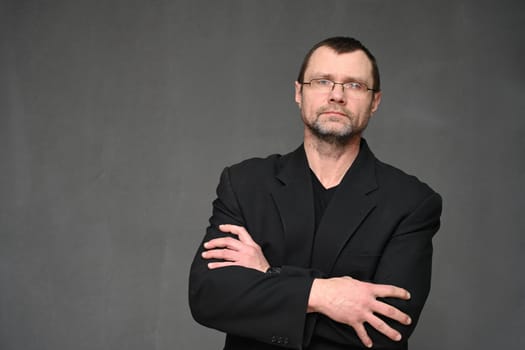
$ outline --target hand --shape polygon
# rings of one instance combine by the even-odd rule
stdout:
[[[265,257],[260,247],[252,238],[244,227],[235,225],[226,224],[224,225],[219,225],[219,229],[223,232],[237,235],[239,239],[228,237],[216,238],[204,243],[205,250],[202,254],[203,259],[218,259],[223,261],[217,262],[212,262],[208,263],[208,269],[214,269],[229,266],[240,266],[266,272],[270,266]]]
[[[386,316],[408,326],[411,322],[410,317],[399,310],[376,299],[380,297],[389,297],[407,300],[411,298],[408,291],[394,286],[369,283],[359,281],[350,277],[339,277],[326,279],[315,279],[312,286],[308,307],[308,312],[320,312],[335,321],[349,325],[355,330],[362,343],[368,347],[372,347],[372,341],[368,335],[364,326],[365,322],[394,341],[401,341],[401,334],[379,318],[376,314]]]

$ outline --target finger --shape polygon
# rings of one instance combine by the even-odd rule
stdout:
[[[378,317],[372,314],[368,319],[367,322],[375,329],[389,338],[395,341],[400,341],[402,337],[400,333],[388,325],[388,324]]]
[[[201,255],[204,259],[217,259],[230,261],[234,261],[238,260],[237,257],[238,253],[235,251],[228,249],[212,249],[214,250],[210,250],[202,252]]]
[[[239,230],[243,228],[242,226],[230,224],[220,224],[219,227],[220,231],[230,233],[236,234],[237,235]]]
[[[377,300],[373,307],[373,310],[375,313],[383,315],[400,323],[406,325],[411,325],[411,320],[410,316],[404,313],[398,309],[386,303]]]
[[[411,296],[410,297],[410,293],[406,290],[402,288],[391,285],[374,284],[370,284],[376,297],[389,297],[401,299],[405,300],[409,300]]]
[[[234,238],[228,237],[224,237],[220,238],[216,238],[204,243],[204,249],[225,248],[235,250],[240,250],[242,247],[243,243],[242,243],[238,240]]]
[[[371,348],[373,344],[371,338],[369,337],[363,324],[362,325],[361,323],[355,326],[354,327],[354,331],[355,329],[356,333],[361,341],[366,347]]]
[[[233,225],[229,224],[225,224],[223,225],[219,225],[219,229],[223,232],[228,232],[237,235],[241,241],[251,245],[255,245],[256,244],[253,240],[251,236],[245,228],[241,226]]]
[[[235,262],[229,261],[226,261],[222,262],[214,262],[208,263],[208,268],[212,270],[229,266],[239,266],[239,264]]]
[[[239,227],[237,234],[241,242],[243,242],[249,245],[253,246],[257,245],[255,241],[253,240],[251,236],[248,232],[244,227]]]

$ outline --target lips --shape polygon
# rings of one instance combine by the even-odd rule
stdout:
[[[337,115],[345,117],[348,117],[348,115],[343,112],[339,111],[324,111],[320,113],[322,114],[326,114]]]

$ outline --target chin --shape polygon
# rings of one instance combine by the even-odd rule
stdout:
[[[331,128],[311,128],[312,132],[318,139],[326,142],[332,144],[336,144],[343,145],[347,143],[354,135],[351,129],[345,128],[344,130]]]
[[[353,128],[349,125],[336,125],[332,127],[325,125],[317,125],[317,127],[314,126],[318,133],[324,135],[331,137],[337,137],[335,138],[341,137],[343,138],[352,136],[353,132]]]

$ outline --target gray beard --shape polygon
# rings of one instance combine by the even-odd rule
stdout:
[[[328,131],[323,130],[317,121],[312,124],[307,124],[307,126],[310,130],[314,136],[315,136],[320,140],[332,145],[343,146],[347,144],[356,135],[351,128],[344,133],[339,133]]]

